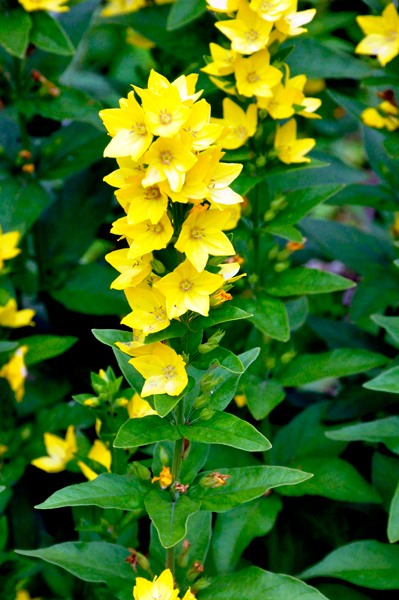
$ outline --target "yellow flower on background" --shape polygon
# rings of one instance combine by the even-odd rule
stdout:
[[[145,345],[145,340],[146,336],[141,330],[137,329],[133,329],[132,334],[132,341],[126,342],[125,343],[119,342],[115,342],[115,344],[121,351],[130,356],[137,356],[141,354],[136,352],[139,350],[142,350],[144,347],[148,349],[152,344]],[[151,354],[151,348],[149,352]]]
[[[129,248],[123,248],[109,253],[105,256],[105,260],[114,268],[122,274],[114,280],[111,285],[111,289],[119,289],[119,290],[139,284],[150,275],[151,271],[152,252],[132,259],[128,259]]]
[[[129,155],[124,157],[119,157],[116,159],[120,168],[107,175],[103,180],[110,185],[117,188],[121,188],[130,184],[134,184],[139,181],[141,182],[145,172],[145,169],[141,160],[137,161],[133,161]]]
[[[21,589],[17,591],[17,594],[15,600],[41,600],[41,598],[37,597],[32,599],[28,591],[23,589]]]
[[[128,95],[127,99],[124,98],[120,99],[120,108],[102,110],[99,114],[112,139],[104,151],[104,156],[116,158],[130,156],[135,162],[143,155],[152,142],[153,136],[148,129],[144,111],[135,98],[133,90]]]
[[[159,94],[154,93],[150,90],[143,90],[141,94],[142,104],[146,117],[150,131],[155,135],[170,138],[177,134],[180,129],[187,120],[190,114],[190,109],[183,105],[177,88],[171,85]]]
[[[166,77],[158,73],[153,68],[150,73],[147,85],[148,90],[160,94],[171,85],[178,89],[181,101],[187,106],[190,107],[201,95],[203,91],[195,92],[195,87],[198,79],[198,75],[193,73],[187,76],[182,75],[171,83],[169,81]],[[138,95],[141,97],[144,90],[135,86],[133,86]]]
[[[156,288],[142,287],[126,288],[125,293],[126,297],[133,312],[128,314],[120,323],[134,329],[139,329],[146,335],[165,329],[170,323],[167,313],[166,306],[166,298]]]
[[[219,270],[219,274],[226,280],[228,280],[236,275],[239,271],[241,266],[240,263],[236,262],[231,262],[233,263],[224,263],[220,266]]]
[[[88,458],[97,462],[106,468],[107,472],[111,472],[111,467],[112,457],[111,452],[105,444],[100,440],[95,440],[92,447],[89,452],[87,456]],[[89,467],[82,461],[78,461],[77,463],[83,474],[89,481],[93,480],[99,475],[94,470]]]
[[[14,298],[10,298],[5,306],[0,306],[0,325],[4,327],[8,327],[15,328],[24,327],[30,325],[35,326],[31,319],[35,316],[35,311],[31,309],[23,309],[18,311],[17,304]]]
[[[64,12],[69,11],[69,7],[64,6],[68,0],[17,0],[23,7],[27,12],[31,12],[41,10],[49,11],[54,12]]]
[[[179,395],[185,388],[188,382],[188,377],[185,368],[185,363],[182,357],[175,352],[171,347],[159,342],[153,349],[152,354],[148,354],[134,358],[129,361],[134,367],[146,380],[141,393],[142,398],[155,394],[167,394],[173,396]]]
[[[175,202],[185,203],[190,202],[195,204],[202,201],[202,200],[210,195],[204,182],[209,169],[211,158],[208,154],[203,153],[198,155],[196,164],[185,174],[185,180],[180,192],[174,192],[166,182],[165,185],[165,190],[168,196]]]
[[[148,50],[153,48],[157,45],[155,43],[136,31],[132,27],[128,27],[126,31],[126,43],[134,47],[139,48],[146,49]]]
[[[239,93],[247,97],[251,97],[254,95],[264,97],[268,97],[272,96],[271,88],[277,85],[282,80],[282,72],[276,68],[270,65],[270,53],[266,48],[247,58],[241,57],[236,60],[235,65],[235,73],[237,88]]]
[[[315,145],[315,140],[310,138],[302,139],[296,139],[297,125],[295,119],[291,119],[281,127],[278,123],[274,143],[274,147],[277,152],[279,158],[284,164],[299,163],[307,163],[311,162],[309,158],[305,156]]]
[[[20,237],[20,232],[16,231],[2,234],[2,229],[0,225],[0,269],[2,269],[5,261],[13,258],[19,254],[22,251],[16,247],[19,241]]]
[[[193,167],[197,159],[181,141],[177,139],[158,138],[145,155],[145,160],[148,164],[147,172],[142,184],[147,187],[162,181],[168,180],[171,188],[174,192],[179,192],[183,185],[186,171]]]
[[[135,393],[127,405],[127,409],[128,415],[130,419],[135,418],[141,418],[145,416],[153,415],[157,415],[157,412],[151,408],[150,404],[139,395],[140,394]]]
[[[234,205],[229,205],[227,210],[229,211],[230,215],[229,219],[227,223],[223,228],[225,231],[235,229],[241,217],[241,207],[242,207],[241,203],[238,203]]]
[[[162,489],[166,489],[172,482],[173,481],[171,472],[169,467],[163,466],[162,470],[159,475],[159,477],[153,477],[151,481],[151,483],[158,481],[160,482],[160,485]]]
[[[238,408],[241,408],[247,405],[247,399],[245,394],[243,393],[239,394],[237,394],[234,396],[234,400]]]
[[[319,98],[306,98],[304,95],[305,88],[307,84],[307,80],[306,75],[300,75],[290,78],[290,71],[288,65],[285,64],[286,75],[285,88],[290,90],[292,89],[297,91],[297,96],[294,103],[303,106],[304,110],[297,112],[297,114],[307,118],[320,119],[321,117],[314,112],[323,104]]]
[[[148,220],[132,225],[128,224],[127,217],[123,217],[114,222],[111,232],[128,238],[132,240],[128,254],[128,258],[135,258],[144,255],[153,251],[165,248],[173,235],[173,228],[166,213],[159,222],[155,224]]]
[[[207,185],[208,197],[217,207],[235,204],[242,202],[242,197],[231,189],[229,186],[238,176],[242,169],[242,164],[230,163],[219,163],[220,159],[225,154],[220,150],[222,146],[217,146],[209,151],[211,158],[210,166],[205,183]]]
[[[280,83],[271,90],[273,95],[267,98],[257,98],[259,108],[267,110],[268,113],[273,119],[278,120],[289,118],[295,114],[294,104],[300,104],[304,96],[299,92],[293,88],[287,88],[281,83]]]
[[[197,151],[205,149],[214,143],[221,135],[223,131],[223,127],[219,125],[210,122],[211,105],[204,100],[201,100],[193,105],[190,116],[180,132],[180,137],[185,146]]]
[[[185,253],[189,260],[199,273],[205,269],[209,255],[218,256],[229,256],[235,254],[235,249],[227,237],[222,231],[229,221],[231,216],[229,211],[212,210],[210,211],[196,211],[187,218],[183,224],[180,234],[175,246],[179,252]]]
[[[7,363],[0,368],[0,377],[6,378],[15,396],[16,402],[21,402],[23,398],[25,391],[24,385],[28,372],[25,364],[24,357],[28,351],[28,346],[24,345],[15,351],[15,353]]]
[[[124,186],[122,189],[116,191],[115,195],[122,206],[127,213],[127,220],[129,224],[136,224],[148,219],[154,224],[159,222],[167,209],[168,203],[168,198],[163,189],[160,185],[154,184],[146,188],[142,186],[142,181],[138,180],[136,184]]]
[[[275,21],[280,18],[285,11],[291,6],[292,0],[251,0],[250,4],[250,8],[255,11],[264,19],[268,21]]]
[[[49,473],[57,473],[65,470],[66,466],[73,458],[77,451],[77,446],[74,426],[70,425],[67,429],[65,439],[63,439],[51,433],[44,433],[44,443],[47,452],[47,456],[42,457],[32,460],[31,464]]]
[[[356,20],[362,31],[366,36],[358,45],[355,50],[357,54],[376,55],[380,63],[384,66],[399,54],[399,16],[396,7],[392,1],[383,11],[381,16],[357,16]]]
[[[159,280],[154,285],[166,298],[167,315],[170,319],[179,317],[189,310],[196,312],[204,316],[208,316],[209,312],[209,296],[224,284],[222,276],[205,271],[200,272],[191,264],[188,259],[181,264],[171,273]]]
[[[242,54],[251,54],[265,48],[269,38],[274,23],[266,21],[250,8],[247,0],[241,0],[236,19],[229,21],[218,21],[215,25],[222,33],[231,40],[233,50]]]
[[[399,117],[398,119],[399,112],[398,108],[388,101],[384,101],[375,108],[368,108],[363,111],[361,115],[362,122],[366,125],[373,128],[381,129],[385,128],[389,131],[395,131],[399,126]]]
[[[146,0],[108,0],[107,6],[102,10],[101,14],[106,17],[119,15],[132,13],[138,11],[146,5]]]
[[[231,49],[224,48],[214,43],[210,43],[210,50],[213,61],[200,70],[209,75],[224,76],[234,73],[234,63],[238,55],[239,54]]]
[[[137,600],[152,600],[155,598],[158,600],[176,600],[179,593],[178,589],[174,590],[174,585],[173,576],[170,570],[166,569],[159,577],[155,577],[153,581],[149,581],[141,577],[137,577],[133,591],[134,599]]]
[[[298,0],[293,0],[290,5],[281,17],[275,23],[276,29],[286,36],[294,37],[306,32],[308,30],[302,27],[302,26],[312,21],[316,13],[316,9],[309,9],[301,12],[297,12],[297,8]]]
[[[226,137],[221,142],[222,147],[226,149],[237,149],[246,143],[249,137],[251,137],[255,134],[257,125],[257,105],[252,103],[248,107],[246,112],[229,98],[223,99],[223,119],[213,119],[214,122],[229,126],[230,131]]]

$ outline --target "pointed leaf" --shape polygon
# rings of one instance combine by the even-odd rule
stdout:
[[[168,490],[153,490],[147,497],[145,501],[145,505],[149,515],[158,531],[161,542],[165,548],[169,548],[175,545],[186,536],[187,528],[187,521],[189,516],[197,512],[200,507],[200,502],[192,500],[186,496],[182,495],[174,502]]]
[[[251,315],[245,311],[238,308],[227,303],[223,303],[222,306],[212,309],[208,317],[201,316],[194,319],[190,324],[191,330],[196,331],[210,327],[220,323],[249,318]]]
[[[33,28],[30,34],[30,41],[36,46],[44,51],[66,56],[72,55],[75,51],[75,49],[67,34],[59,23],[45,11],[36,11],[32,13]]]
[[[18,340],[20,345],[28,345],[28,351],[25,360],[27,365],[33,365],[48,359],[61,355],[74,345],[78,340],[79,338],[67,336],[63,337],[52,335],[35,335]]]
[[[245,370],[239,358],[232,352],[226,348],[220,346],[207,353],[199,355],[191,364],[196,368],[202,370],[208,369],[210,365],[214,364],[235,374],[242,374]]]
[[[399,541],[399,484],[395,491],[395,493],[392,499],[389,511],[388,528],[387,532],[389,541],[391,543],[395,543]]]
[[[29,42],[29,32],[32,26],[31,16],[20,7],[14,9],[5,11],[4,8],[1,12],[0,23],[0,44],[5,48],[7,52],[13,56],[23,59]]]
[[[114,446],[118,448],[128,448],[146,445],[161,441],[176,441],[182,437],[177,427],[173,425],[167,420],[154,415],[150,415],[142,418],[128,420],[120,429],[115,439]]]
[[[326,293],[346,290],[355,287],[355,283],[338,275],[318,270],[301,267],[295,267],[289,269],[274,277],[270,284],[265,287],[265,290],[269,295],[286,297],[284,296]]]

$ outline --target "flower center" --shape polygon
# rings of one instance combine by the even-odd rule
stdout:
[[[279,102],[274,99],[269,102],[269,110],[274,110],[278,108],[279,104]]]
[[[387,38],[391,41],[396,41],[399,35],[399,33],[396,31],[392,29],[387,31]]]
[[[259,81],[260,78],[259,77],[255,71],[248,73],[247,77],[247,81],[250,83],[254,83],[258,81]]]
[[[148,224],[147,229],[147,231],[152,233],[155,235],[160,235],[164,230],[163,226],[159,223],[155,224]]]
[[[244,126],[240,126],[233,130],[233,131],[236,136],[240,139],[242,140],[246,138],[247,136],[247,130]]]
[[[159,118],[160,123],[164,125],[168,125],[172,120],[172,115],[165,109],[160,111]]]
[[[176,372],[175,368],[171,365],[167,365],[166,367],[161,370],[163,371],[165,379],[171,379],[176,376]],[[155,596],[155,598],[158,598],[160,596]]]
[[[259,35],[258,32],[252,29],[249,30],[245,32],[244,33],[245,38],[246,36],[247,41],[251,42],[255,42],[258,38]]]
[[[131,130],[131,134],[132,133],[142,136],[145,136],[147,133],[146,125],[143,123],[136,122],[136,124],[132,126]]]
[[[148,200],[159,200],[161,196],[161,195],[160,191],[158,187],[151,187],[145,190],[145,199]]]
[[[201,240],[204,235],[204,229],[198,227],[194,227],[191,231],[190,238],[196,240]]]
[[[149,312],[159,321],[161,321],[165,320],[166,314],[162,306],[158,306],[160,307],[154,307],[153,311]]]
[[[165,164],[170,165],[170,164],[173,159],[173,155],[168,151],[164,151],[166,152],[161,152],[160,157],[162,163]]]
[[[186,279],[182,281],[181,280],[180,287],[183,292],[187,292],[191,290],[194,284]]]

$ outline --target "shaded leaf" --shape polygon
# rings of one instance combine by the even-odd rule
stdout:
[[[187,521],[190,516],[198,511],[200,507],[200,502],[192,500],[185,495],[181,495],[178,499],[173,501],[169,491],[154,489],[147,497],[145,501],[145,505],[149,515],[157,529],[162,545],[166,548],[172,547],[185,537],[187,530]]]

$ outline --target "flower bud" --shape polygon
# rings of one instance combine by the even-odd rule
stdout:
[[[187,566],[189,557],[189,549],[191,545],[188,541],[189,540],[184,540],[182,545],[183,547],[182,552],[180,556],[177,560],[177,563],[179,567],[184,568]]]
[[[216,471],[215,471],[203,477],[200,481],[201,487],[208,488],[206,487],[215,488],[221,487],[227,484],[227,479],[231,478],[231,475],[222,474]]]
[[[216,348],[225,334],[225,330],[219,329],[212,335],[206,343],[202,344],[198,347],[198,351],[202,354],[208,353]]]
[[[160,459],[163,466],[169,466],[169,456],[167,452],[163,446],[161,445],[160,445],[158,450]]]
[[[126,398],[122,398],[124,397],[117,399],[114,404],[115,407],[125,407],[129,404],[129,400]]]
[[[128,465],[128,473],[133,476],[144,481],[149,479],[151,475],[151,474],[150,470],[140,463],[136,461],[134,461],[134,462]]]
[[[165,268],[163,264],[158,260],[154,258],[153,258],[151,262],[152,269],[157,273],[163,273],[165,272]]]
[[[276,210],[281,210],[286,204],[286,197],[283,195],[278,195],[271,203],[270,208]]]
[[[86,399],[83,403],[85,407],[86,406],[87,406],[91,408],[95,408],[95,407],[99,406],[100,402],[99,398],[95,397],[94,397]]]
[[[270,209],[264,214],[264,218],[263,216],[265,222],[271,221],[275,216],[276,214],[274,210]]]
[[[195,582],[195,589],[199,591],[200,590],[204,589],[210,585],[211,583],[207,578],[203,577],[202,577]]]
[[[215,413],[216,412],[207,408],[204,408],[200,415],[200,419],[203,420],[208,420],[212,418]]]
[[[211,398],[211,392],[207,392],[201,395],[202,396],[197,397],[192,406],[196,409],[202,408],[208,404]]]
[[[265,166],[266,162],[266,157],[262,156],[259,156],[256,160],[255,162],[256,166],[260,168],[264,166]]]
[[[150,566],[150,564],[147,558],[142,554],[138,552],[136,552],[137,563],[141,568],[150,573],[151,573]]]
[[[208,392],[212,392],[215,387],[224,381],[224,377],[220,376],[216,378],[215,377],[213,373],[206,373],[208,374],[204,375],[200,381],[200,388],[204,393]]]
[[[283,262],[281,262],[277,263],[274,267],[274,270],[279,273],[285,270],[290,267],[290,263],[287,261]]]
[[[271,260],[275,259],[277,256],[279,252],[280,248],[278,245],[276,245],[272,247],[268,253],[268,258]]]
[[[290,351],[285,353],[280,357],[280,359],[281,363],[286,364],[288,363],[295,357],[296,353],[295,351]]]
[[[204,571],[204,568],[202,564],[197,560],[196,560],[187,572],[186,575],[188,581],[194,581],[198,575]]]

